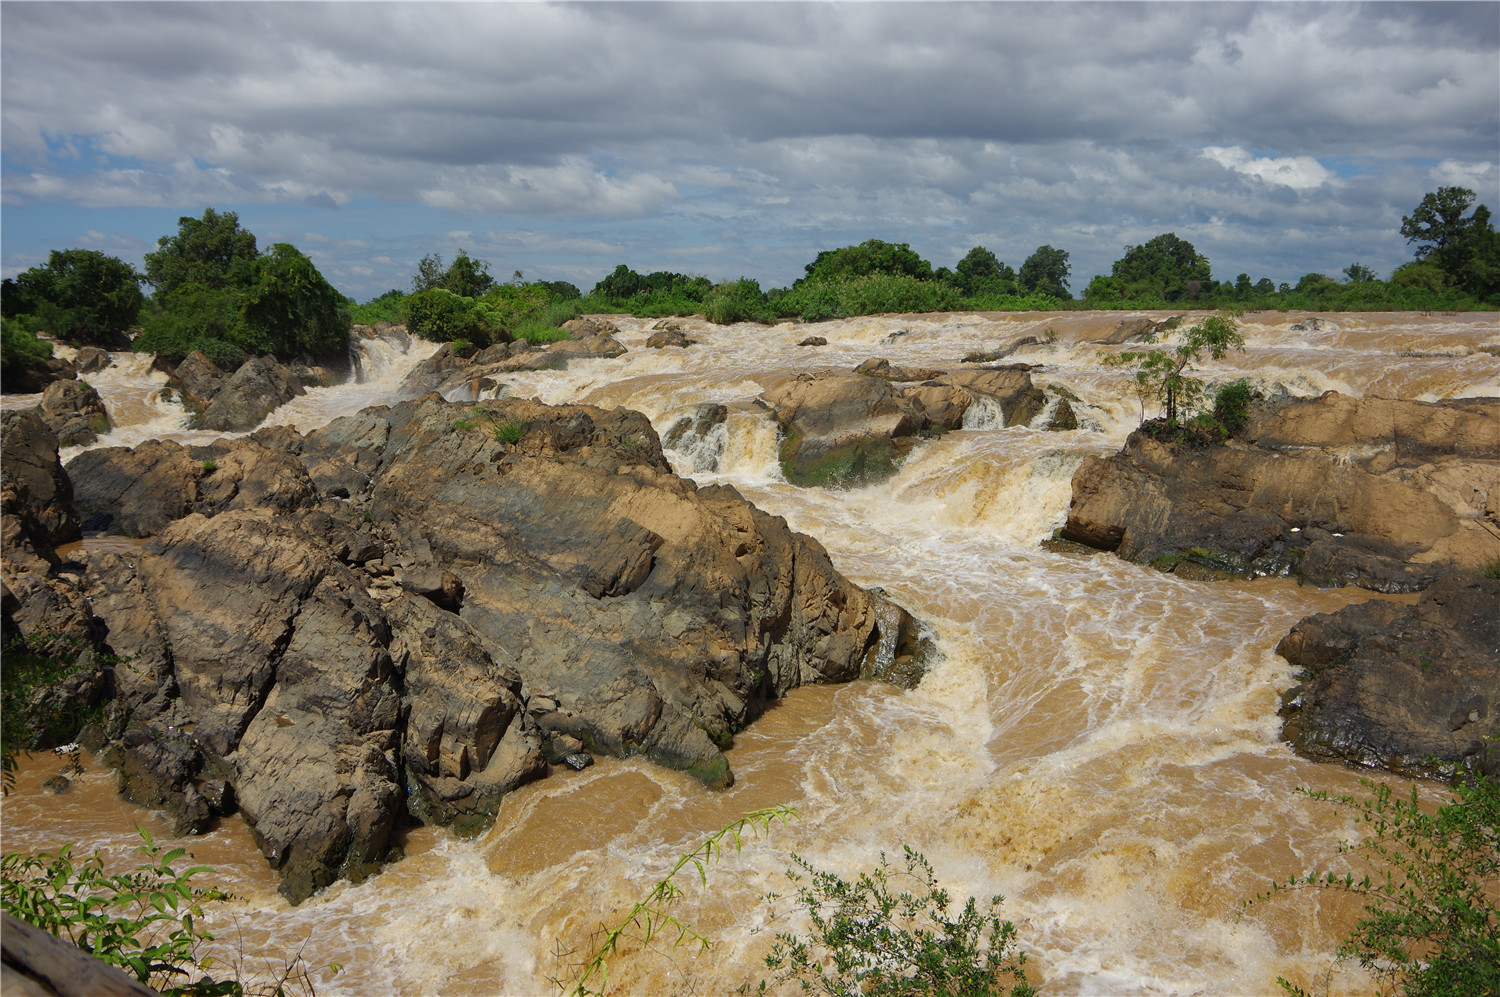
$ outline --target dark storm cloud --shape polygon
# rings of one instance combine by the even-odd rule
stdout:
[[[1463,181],[1493,203],[1500,188],[1497,6],[1486,4],[289,4],[10,4],[3,6],[4,204],[188,208],[208,203],[345,206],[361,198],[559,226],[557,245],[594,244],[665,257],[726,243],[804,258],[808,249],[878,234],[953,257],[979,241],[1016,263],[1042,241],[1071,249],[1077,273],[1105,269],[1122,245],[1169,229],[1197,233],[1216,259],[1257,245],[1279,227],[1386,245],[1391,266],[1406,254],[1391,238],[1401,213],[1439,182]],[[777,263],[761,276],[781,282],[801,269]],[[385,265],[346,257],[351,274]],[[1294,265],[1318,270],[1307,249]]]

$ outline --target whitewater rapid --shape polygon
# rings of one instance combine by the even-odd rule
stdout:
[[[1297,758],[1279,739],[1278,699],[1293,671],[1272,649],[1297,619],[1373,597],[1363,590],[1318,591],[1283,580],[1196,583],[1104,556],[1042,548],[1066,516],[1072,472],[1087,455],[1113,453],[1141,417],[1128,375],[1102,365],[1091,339],[1130,315],[1060,314],[889,316],[767,328],[687,322],[697,347],[647,349],[651,321],[617,317],[625,356],[498,378],[493,394],[639,409],[662,434],[705,402],[728,406],[729,419],[703,436],[686,435],[667,455],[680,475],[735,486],[753,502],[821,541],[840,570],[860,585],[880,586],[936,629],[943,660],[909,693],[870,683],[798,691],[735,739],[735,787],[720,794],[643,761],[603,759],[582,773],[560,771],[507,797],[493,829],[469,841],[429,827],[405,833],[405,857],[358,887],[342,882],[291,909],[238,819],[186,844],[243,898],[213,922],[252,953],[303,950],[312,964],[343,963],[341,975],[316,977],[320,994],[546,994],[599,924],[621,915],[685,852],[738,813],[779,803],[795,807],[801,819],[709,866],[707,888],[694,881],[675,911],[716,941],[709,954],[629,943],[611,964],[612,993],[724,993],[769,976],[760,960],[786,922],[759,898],[786,889],[791,852],[848,877],[909,845],[926,855],[956,900],[1000,894],[1046,994],[1242,994],[1274,992],[1277,975],[1342,994],[1369,988],[1357,965],[1323,976],[1338,938],[1358,911],[1330,898],[1300,897],[1241,914],[1240,904],[1276,878],[1333,861],[1349,828],[1333,810],[1296,793],[1296,787],[1358,793],[1358,773]],[[1060,433],[1008,426],[981,410],[964,429],[921,444],[890,482],[849,492],[794,488],[779,475],[775,427],[753,399],[776,379],[805,370],[848,369],[876,355],[905,366],[939,366],[1029,335],[1039,339],[1006,360],[1031,364],[1036,385],[1066,387],[1084,428]],[[1242,320],[1248,347],[1203,370],[1212,383],[1244,376],[1267,392],[1382,394],[1424,399],[1500,395],[1499,329],[1493,316],[1304,315],[1253,312]],[[0,805],[5,850],[53,848],[67,841],[124,854],[138,819],[168,839],[163,822],[117,800],[111,773],[92,766],[68,794],[53,798],[38,786],[56,767],[39,757],[24,769],[18,791]],[[388,343],[372,382],[310,393],[272,418],[304,430],[391,394],[431,345]],[[129,445],[154,433],[195,441],[166,410],[114,431],[98,445]],[[140,412],[151,413],[153,376],[121,365],[118,379],[90,376],[114,412],[114,392],[143,391]],[[815,333],[827,347],[796,345]]]

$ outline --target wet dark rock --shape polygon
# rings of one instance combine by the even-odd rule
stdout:
[[[1500,776],[1500,756],[1495,739],[1500,732],[1500,579],[1450,577],[1433,584],[1414,605],[1374,600],[1303,620],[1277,645],[1277,652],[1302,669],[1298,683],[1283,699],[1283,736],[1304,756],[1415,776],[1449,778],[1466,769]]]
[[[648,338],[645,345],[649,348],[663,348],[667,347],[686,348],[697,344],[698,340],[692,339],[678,327],[652,333]]]
[[[219,431],[249,431],[259,425],[269,413],[292,399],[305,393],[303,386],[293,372],[272,357],[252,357],[244,362],[233,374],[223,380],[205,407],[197,425],[201,429]]]
[[[86,346],[79,349],[73,361],[76,372],[80,375],[87,375],[113,366],[113,359],[107,351],[93,346]]]
[[[815,347],[825,346],[829,343],[826,338],[821,336],[809,336],[799,342],[798,346]]]

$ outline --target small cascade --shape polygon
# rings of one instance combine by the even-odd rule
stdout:
[[[996,430],[1004,428],[1005,422],[1003,410],[999,402],[987,395],[975,394],[963,417],[962,428],[966,430]]]

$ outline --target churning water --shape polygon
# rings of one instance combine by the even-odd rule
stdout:
[[[1357,908],[1307,895],[1239,912],[1270,880],[1331,862],[1350,827],[1334,810],[1295,793],[1296,786],[1358,793],[1357,773],[1299,759],[1280,741],[1276,707],[1293,671],[1272,649],[1297,619],[1373,597],[1362,590],[1317,591],[1282,580],[1198,584],[1103,556],[1049,552],[1039,545],[1065,519],[1072,473],[1086,455],[1114,452],[1141,415],[1127,376],[1099,364],[1095,339],[1128,315],[1064,313],[871,318],[772,328],[689,323],[697,347],[646,349],[649,321],[620,319],[624,357],[499,378],[499,394],[641,409],[662,433],[706,401],[729,406],[729,419],[704,436],[685,436],[668,455],[681,475],[734,485],[755,503],[819,539],[854,582],[881,587],[938,630],[943,661],[911,692],[868,683],[796,691],[738,738],[730,756],[737,784],[722,794],[639,760],[604,760],[582,773],[558,772],[507,797],[493,829],[472,841],[424,827],[407,834],[404,858],[360,886],[339,883],[296,908],[288,907],[238,819],[187,845],[243,898],[215,921],[231,944],[278,962],[301,947],[312,964],[344,963],[344,973],[318,982],[322,994],[547,994],[601,923],[617,920],[690,848],[744,810],[787,803],[802,817],[709,866],[707,887],[692,879],[675,912],[716,941],[709,953],[628,943],[610,967],[615,992],[721,994],[768,976],[760,961],[786,920],[772,921],[762,894],[786,891],[791,852],[848,877],[909,846],[926,855],[955,899],[1003,894],[1030,960],[1031,978],[1051,994],[1257,994],[1274,992],[1276,976],[1342,993],[1369,988],[1356,966],[1323,975]],[[976,406],[965,428],[919,446],[892,481],[848,493],[790,487],[778,473],[775,426],[752,402],[766,385],[805,370],[847,369],[875,355],[907,366],[937,366],[1030,334],[1039,340],[1008,359],[1033,364],[1036,384],[1070,389],[1083,430],[1052,433],[1010,426]],[[1262,388],[1309,396],[1327,390],[1426,399],[1500,394],[1499,332],[1494,316],[1335,315],[1294,330],[1302,316],[1255,312],[1243,321],[1247,349],[1203,370],[1214,381],[1246,376]],[[3,806],[5,850],[53,849],[69,840],[124,856],[139,820],[166,837],[160,821],[115,799],[111,774],[95,767],[58,798],[38,788],[56,765],[38,757]],[[378,383],[315,391],[272,416],[304,430],[387,395],[429,347],[385,344]],[[101,446],[181,433],[181,413],[161,412],[145,372],[127,366],[91,378],[111,406],[135,412]],[[825,348],[795,345],[812,333],[828,338]]]

